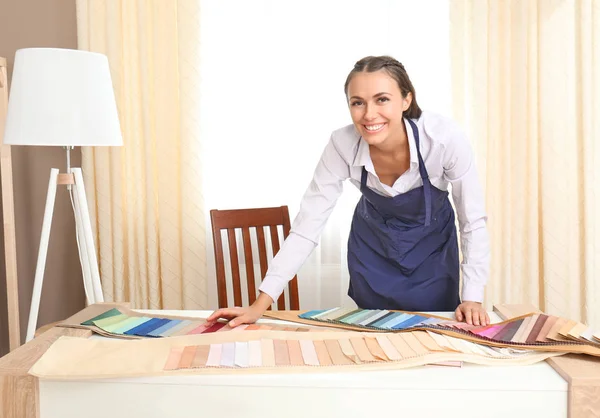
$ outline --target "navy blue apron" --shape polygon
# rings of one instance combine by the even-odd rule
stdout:
[[[454,212],[449,200],[447,191],[439,190],[431,184],[420,151],[418,130],[414,122],[408,119],[414,135],[418,155],[419,169],[423,185],[408,192],[391,197],[382,196],[367,187],[367,172],[363,166],[361,180],[361,197],[354,212],[348,245],[348,264],[350,276],[349,295],[362,309],[389,309],[413,311],[454,311],[460,303],[459,292],[459,255]]]

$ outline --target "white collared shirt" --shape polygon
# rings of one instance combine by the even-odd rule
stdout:
[[[410,152],[410,168],[398,178],[392,187],[382,183],[375,172],[368,145],[360,136],[352,124],[333,132],[317,166],[312,180],[302,199],[299,212],[292,225],[290,234],[273,260],[259,289],[276,300],[292,278],[299,270],[316,246],[323,229],[343,189],[342,183],[347,179],[360,189],[362,166],[368,171],[367,186],[382,195],[392,197],[422,186],[416,144],[410,124],[405,120]],[[490,266],[490,248],[483,194],[478,178],[471,146],[461,128],[452,120],[432,112],[423,112],[420,118],[414,121],[418,128],[420,141],[420,150],[432,185],[441,190],[447,190],[452,183],[451,191],[460,230],[460,243],[463,257],[461,265],[463,279],[462,300],[482,302]]]

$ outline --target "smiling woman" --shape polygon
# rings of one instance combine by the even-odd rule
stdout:
[[[478,325],[489,323],[489,318],[482,304],[485,286],[489,273],[489,245],[482,191],[478,180],[472,153],[464,134],[452,120],[431,112],[422,112],[417,104],[415,90],[402,64],[390,56],[369,56],[358,61],[348,75],[344,87],[353,124],[341,128],[333,132],[314,173],[313,178],[303,197],[299,212],[281,249],[273,259],[261,285],[259,298],[248,308],[221,309],[212,314],[209,321],[222,317],[231,318],[230,326],[256,321],[281,294],[284,288],[316,246],[327,221],[343,189],[343,181],[350,180],[362,193],[352,218],[348,244],[349,295],[360,308],[412,311],[455,311],[457,319]],[[464,259],[462,266],[464,277],[462,297],[459,293],[460,267],[455,212],[450,202],[448,189],[450,184],[461,227]]]

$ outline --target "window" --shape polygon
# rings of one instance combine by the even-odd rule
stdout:
[[[368,55],[392,55],[404,64],[416,89],[418,101],[422,108],[450,115],[450,85],[448,0],[410,1],[272,0],[201,0],[201,138],[203,142],[203,167],[209,261],[213,258],[208,210],[288,205],[292,222],[296,214],[301,198],[310,181],[315,167],[332,131],[351,122],[343,91],[345,78],[357,60]],[[348,281],[345,251],[352,213],[361,193],[351,185],[346,183],[345,191],[329,221],[319,245],[299,274],[300,300],[303,309],[348,305],[352,301],[346,296]],[[211,288],[211,306],[216,306],[216,290]],[[209,264],[209,276],[214,277],[214,264]]]

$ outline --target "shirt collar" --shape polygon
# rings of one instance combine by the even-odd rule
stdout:
[[[359,143],[357,152],[353,162],[353,166],[364,166],[369,171],[374,172],[374,169],[369,150],[369,145],[359,136]],[[404,121],[409,144],[410,160],[410,165],[411,169],[418,168],[418,157],[416,143],[411,126],[405,117]]]

